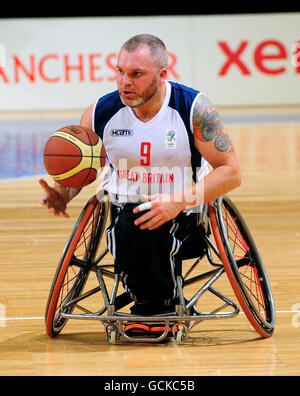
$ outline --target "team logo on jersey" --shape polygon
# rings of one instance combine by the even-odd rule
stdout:
[[[176,148],[176,130],[172,129],[168,129],[167,131],[166,129],[166,136],[165,145],[167,149],[172,149]]]
[[[125,137],[129,136],[133,136],[133,130],[131,129],[112,129],[110,132],[111,136],[125,136]]]

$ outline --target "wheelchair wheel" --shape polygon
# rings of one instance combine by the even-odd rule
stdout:
[[[247,318],[256,331],[263,337],[270,337],[273,333],[276,319],[276,315],[272,293],[267,274],[256,246],[244,219],[235,205],[226,195],[209,204],[209,213],[211,225],[221,260],[235,294]]]
[[[100,241],[104,231],[108,212],[108,200],[105,196],[99,201],[95,195],[87,203],[78,219],[65,247],[53,280],[47,303],[45,317],[47,334],[51,337],[57,336],[66,324],[68,319],[62,317],[60,313],[66,313],[71,314],[75,306],[67,303],[80,295],[84,287],[89,275],[90,269],[93,264]]]

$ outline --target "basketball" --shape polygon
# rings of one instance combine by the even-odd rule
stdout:
[[[80,188],[89,184],[96,180],[98,170],[104,166],[105,162],[105,150],[101,139],[90,129],[77,125],[71,125],[59,129],[51,135],[46,144],[44,150],[44,166],[49,175],[58,183],[67,187],[76,188]]]

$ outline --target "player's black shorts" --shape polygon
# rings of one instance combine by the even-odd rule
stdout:
[[[168,304],[178,297],[177,290],[176,276],[181,274],[181,266],[183,255],[186,256],[185,245],[182,243],[190,233],[196,229],[196,215],[192,214],[188,215],[182,212],[174,219],[153,230],[142,230],[134,224],[135,219],[144,213],[134,214],[133,209],[137,204],[127,204],[120,207],[112,205],[112,222],[107,231],[107,244],[109,249],[115,260],[115,267],[117,272],[121,274],[123,285],[127,293],[129,293],[133,300],[138,302],[149,301],[158,304]]]

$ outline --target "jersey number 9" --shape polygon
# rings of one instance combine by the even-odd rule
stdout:
[[[149,142],[142,142],[141,144],[141,148],[140,153],[141,157],[140,164],[143,166],[150,166],[150,161],[151,143]]]

